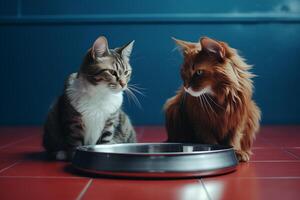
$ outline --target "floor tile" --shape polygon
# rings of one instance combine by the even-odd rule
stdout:
[[[270,142],[265,139],[261,136],[259,136],[254,140],[253,147],[265,148],[270,147],[277,147],[274,145]]]
[[[300,160],[300,148],[287,148],[286,150],[292,154]]]
[[[268,141],[272,143],[274,146],[281,147],[300,147],[300,137],[299,139],[295,138],[291,137],[293,138],[269,138]]]
[[[144,180],[101,180],[93,180],[93,182],[86,192],[82,199],[86,200],[98,199],[101,197],[102,200],[118,200],[122,199],[141,200],[156,200],[160,199],[167,200],[203,200],[208,199],[206,192],[200,182],[196,180]]]
[[[19,176],[38,177],[70,177],[75,176],[70,170],[70,163],[64,162],[53,161],[41,160],[33,160],[31,161],[24,161],[20,163],[13,167],[6,170],[2,173],[0,173],[0,176]]]
[[[264,136],[266,138],[288,138],[287,135],[292,135],[295,137],[300,138],[300,126],[287,126],[274,125],[270,126],[262,126],[261,131],[260,129],[260,134]]]
[[[25,147],[21,146],[17,145],[19,146],[13,146],[2,149],[0,149],[0,159],[15,160],[35,160],[39,158],[41,159],[44,157],[45,157],[44,149],[41,147]]]
[[[278,161],[293,160],[297,160],[297,158],[289,153],[282,149],[276,148],[258,148],[252,150],[253,154],[251,157],[251,161]]]
[[[300,126],[264,126],[261,130],[260,134],[261,134],[263,138],[264,138],[269,142],[278,147],[300,147]]]
[[[277,147],[275,146],[271,143],[265,139],[261,132],[261,129],[257,134],[253,144],[253,147],[265,148],[268,147],[266,148],[273,147]]]
[[[195,179],[180,180],[136,180],[114,179],[94,178],[90,185],[87,184],[90,178],[74,172],[69,163],[65,162],[48,161],[41,146],[42,134],[42,129],[39,127],[30,127],[8,128],[0,128],[0,199],[18,199],[20,196],[24,199],[58,199],[75,199],[80,193],[84,199],[122,199],[208,199],[207,194],[201,182]],[[261,129],[253,146],[253,150],[254,154],[251,158],[251,162],[240,164],[236,172],[221,176],[212,177],[202,179],[212,199],[294,199],[299,196],[300,162],[300,126],[263,126]],[[161,142],[167,140],[167,135],[164,126],[149,127],[145,126],[136,127],[138,142]],[[21,191],[16,194],[11,192],[12,190],[17,191]],[[82,192],[84,187],[88,189],[84,192]],[[62,190],[68,192],[62,193]]]
[[[274,161],[255,161],[247,163],[240,163],[237,169],[234,173],[232,173],[221,177],[231,178],[250,177],[300,177],[300,162],[296,160],[292,161],[282,161],[278,162]]]
[[[0,134],[1,138],[0,143],[0,149],[4,147],[16,144],[20,143],[18,142],[26,141],[26,139],[30,139],[32,136],[41,135],[41,128],[39,127],[13,127],[15,128],[7,127],[0,127]]]
[[[19,160],[14,160],[10,159],[6,160],[8,159],[0,159],[0,174],[11,167],[15,165],[15,163],[19,162],[17,161]]]
[[[19,200],[29,199],[36,200],[34,199],[52,200],[54,199],[73,200],[77,198],[89,180],[85,179],[53,179],[31,178],[16,178],[0,177],[0,200],[16,200],[21,199]]]
[[[18,146],[33,147],[43,147],[42,144],[42,134],[37,134],[39,135],[34,135],[34,136],[27,139],[18,143]]]
[[[205,186],[208,192],[211,199],[216,200],[265,200],[269,199],[274,200],[280,200],[284,199],[291,200],[299,200],[299,191],[300,179],[254,179],[256,178],[248,179],[227,179],[209,178],[203,180]]]

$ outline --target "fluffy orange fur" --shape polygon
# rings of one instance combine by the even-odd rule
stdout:
[[[259,128],[260,114],[260,110],[252,99],[253,86],[251,78],[255,76],[249,71],[251,68],[238,54],[236,50],[230,47],[226,43],[203,37],[199,42],[195,43],[174,39],[177,44],[182,50],[184,57],[184,61],[180,69],[183,85],[175,96],[167,100],[165,105],[166,119],[166,126],[168,134],[168,142],[193,142],[211,144],[220,144],[233,146],[240,161],[249,161],[251,153],[251,147],[255,138],[255,135]]]

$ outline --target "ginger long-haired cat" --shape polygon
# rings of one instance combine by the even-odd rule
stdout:
[[[228,46],[226,43],[214,40],[207,37],[202,37],[199,42],[195,43],[174,39],[183,52],[184,60],[180,71],[183,82],[183,86],[179,90],[176,95],[168,100],[165,105],[166,119],[166,126],[168,134],[168,142],[195,142],[200,143],[229,145],[233,146],[240,161],[249,161],[249,157],[251,153],[251,148],[255,135],[259,128],[260,114],[260,110],[252,99],[253,87],[251,78],[255,76],[248,70],[252,68],[244,62],[244,59],[239,56],[236,50]]]

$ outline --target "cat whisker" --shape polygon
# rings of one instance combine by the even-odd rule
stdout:
[[[135,92],[142,93],[147,89],[138,86],[137,84],[128,84],[128,86],[131,90],[132,89],[138,90]],[[144,94],[141,95],[146,96]]]
[[[225,109],[222,107],[217,103],[213,100],[214,99],[209,96],[211,95],[207,95],[208,98],[217,106],[223,110]]]
[[[201,96],[200,94],[199,98],[198,98],[202,108],[204,108],[205,110],[206,111],[202,97]]]
[[[211,111],[216,114],[215,110],[213,108],[207,98],[206,95],[203,95],[205,100],[210,108]]]
[[[175,46],[171,51],[172,52],[177,51],[179,48],[179,46]]]
[[[144,90],[146,89],[139,87],[135,85],[131,85],[131,83],[129,86],[137,89]]]
[[[126,87],[130,90],[131,90],[143,96],[145,96],[145,94],[137,89],[133,87],[130,86]]]
[[[128,88],[127,88],[124,90],[128,92],[125,93],[130,97],[131,97],[134,103],[141,109],[142,109],[142,107],[138,99],[134,93]]]
[[[132,97],[132,95],[128,89],[126,89],[124,90],[129,101],[130,103],[131,101],[132,100],[135,105],[139,105],[135,102],[137,101]]]
[[[206,113],[207,112],[208,114],[208,110],[206,105],[202,97],[202,95],[199,96],[199,97],[201,105],[204,109]]]
[[[145,90],[146,89],[141,87],[137,84],[129,84],[129,86],[132,86],[139,89]]]
[[[127,90],[124,90],[126,94],[125,97],[126,95],[127,100],[131,106],[131,103],[128,92]]]
[[[207,98],[206,100],[205,95],[201,95],[199,96],[200,98],[202,103],[202,107],[204,108],[207,113],[209,113],[210,109],[211,110],[213,111],[208,102],[207,103]],[[210,116],[209,114],[208,116]]]
[[[203,103],[203,105],[207,113],[209,112],[209,111],[204,98],[202,94],[201,97],[201,99]]]
[[[198,97],[197,99],[201,105],[201,107],[203,107],[202,104],[200,96],[199,95],[199,99]]]

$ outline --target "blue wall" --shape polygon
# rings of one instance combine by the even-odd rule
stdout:
[[[242,55],[246,57],[249,63],[254,65],[253,72],[259,76],[255,80],[255,98],[263,113],[263,124],[300,124],[300,90],[299,86],[300,70],[300,2],[295,0],[252,0],[242,1],[236,0],[218,1],[214,0],[208,1],[187,0],[183,1],[163,0],[144,1],[136,0],[115,0],[105,1],[91,0],[87,1],[69,0],[1,0],[0,5],[0,66],[0,87],[1,91],[0,104],[0,125],[42,124],[51,101],[61,92],[64,78],[70,73],[77,70],[86,51],[99,35],[106,35],[112,48],[132,40],[136,40],[132,61],[134,72],[132,83],[136,83],[145,89],[146,97],[139,96],[143,109],[125,102],[125,108],[135,124],[146,124],[151,125],[163,123],[163,116],[162,107],[166,99],[172,96],[181,83],[179,75],[179,67],[182,58],[177,51],[172,51],[175,46],[170,37],[174,36],[186,40],[197,41],[199,37],[204,35],[226,41],[233,47],[239,49]]]

